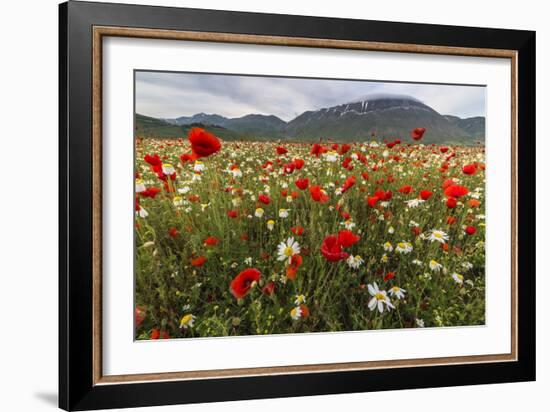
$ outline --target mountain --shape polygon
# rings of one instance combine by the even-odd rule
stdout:
[[[201,123],[207,125],[216,125],[223,126],[223,123],[228,120],[227,118],[216,114],[199,113],[192,116],[183,116],[173,119],[162,119],[165,121],[172,124],[179,125],[188,125],[194,123]]]
[[[210,114],[200,113],[192,116],[184,116],[173,119],[165,119],[166,122],[176,125],[188,125],[196,123],[200,123],[204,125],[214,125],[226,128],[250,137],[258,135],[269,137],[283,137],[283,132],[286,126],[286,122],[273,115],[250,114],[237,118],[228,118],[215,114]]]
[[[450,115],[442,115],[427,105],[411,96],[392,94],[367,96],[354,101],[312,111],[306,111],[287,123],[274,115],[251,114],[237,118],[229,118],[216,114],[199,113],[192,116],[184,116],[173,119],[156,119],[160,123],[156,125],[161,136],[178,127],[183,131],[188,129],[190,125],[200,124],[214,133],[218,132],[220,137],[232,140],[258,140],[279,139],[293,141],[317,141],[322,138],[330,138],[336,141],[346,142],[370,140],[374,138],[379,140],[397,138],[404,140],[409,138],[411,130],[417,127],[426,127],[423,143],[458,144],[473,144],[479,141],[484,141],[485,131],[485,117],[473,117],[464,119]],[[143,128],[148,125],[142,120],[137,122]]]
[[[224,140],[253,140],[250,136],[226,128],[221,126],[197,122],[179,125],[166,120],[158,119],[146,116],[140,114],[136,114],[135,120],[136,128],[135,126],[136,136],[143,137],[168,138],[186,138],[191,128],[196,127],[205,129]]]
[[[451,121],[420,101],[409,96],[391,95],[374,95],[355,101],[314,111],[307,111],[288,123],[287,134],[297,139],[301,139],[311,136],[320,136],[329,137],[341,141],[350,141],[370,139],[374,135],[378,138],[397,138],[404,139],[409,138],[411,130],[417,127],[423,127],[427,129],[423,139],[424,143],[473,143],[475,139],[479,140],[478,136],[473,136],[455,122]]]
[[[145,137],[179,138],[186,136],[180,126],[169,123],[161,119],[157,119],[152,117],[136,114],[135,119],[135,130],[136,136]]]
[[[485,118],[481,116],[472,117],[468,118],[460,118],[456,116],[447,115],[443,116],[452,123],[464,130],[470,135],[475,138],[480,140],[484,140],[485,134]]]

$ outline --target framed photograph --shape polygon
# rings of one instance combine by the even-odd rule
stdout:
[[[97,3],[69,2],[60,6],[60,408],[81,410],[535,380],[535,32],[524,31]]]

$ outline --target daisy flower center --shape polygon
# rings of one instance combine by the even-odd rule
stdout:
[[[293,256],[294,252],[293,248],[289,246],[287,246],[284,250],[284,255],[288,257],[289,257]]]
[[[386,299],[384,295],[382,293],[378,292],[377,294],[376,292],[375,298],[378,300],[384,300]]]

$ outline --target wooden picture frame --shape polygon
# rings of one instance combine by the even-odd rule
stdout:
[[[60,4],[60,252],[59,294],[60,298],[60,348],[59,406],[67,410],[78,410],[341,393],[535,380],[535,212],[535,32],[522,31],[280,15],[78,2]],[[287,46],[489,57],[510,59],[512,68],[511,126],[512,234],[511,353],[504,354],[326,364],[106,376],[102,375],[102,275],[101,271],[102,253],[102,41],[105,36]]]

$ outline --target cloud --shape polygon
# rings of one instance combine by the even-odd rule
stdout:
[[[478,86],[422,84],[412,83],[394,83],[370,81],[313,79],[186,73],[140,71],[136,73],[136,109],[138,113],[161,118],[171,118],[191,115],[202,112],[219,114],[228,117],[238,117],[252,113],[275,115],[287,121],[308,110],[313,110],[336,105],[359,99],[374,93],[390,93],[410,95],[420,100],[442,114],[450,114],[462,117],[485,115],[485,88]]]

